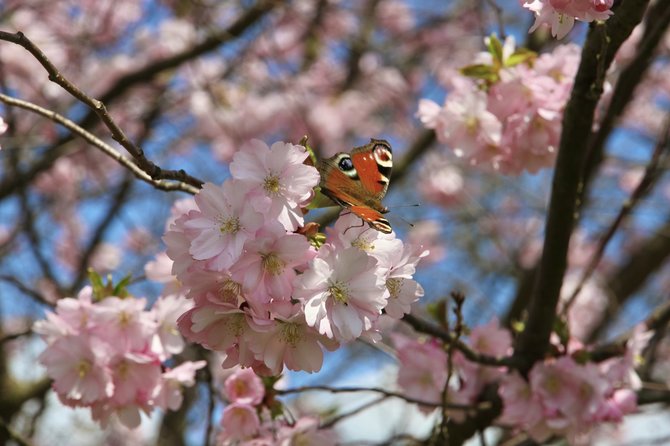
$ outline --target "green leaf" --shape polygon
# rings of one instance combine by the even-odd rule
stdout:
[[[477,79],[481,79],[491,83],[498,81],[499,78],[498,71],[495,67],[489,65],[481,64],[467,65],[459,70],[465,76]]]
[[[532,64],[537,57],[537,53],[534,52],[525,48],[518,48],[508,59],[503,62],[506,67],[512,67],[524,63],[528,64]]]
[[[127,275],[113,288],[112,295],[122,298],[126,298],[129,294],[127,290],[127,286],[128,286],[130,282],[132,277],[131,275]],[[110,284],[111,286],[111,281]]]
[[[494,65],[501,66],[503,63],[503,46],[501,42],[494,33],[487,39],[488,48],[489,52],[493,57]]]

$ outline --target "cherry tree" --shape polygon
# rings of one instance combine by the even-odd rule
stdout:
[[[554,0],[419,2],[395,0],[330,0],[210,2],[156,1],[3,1],[0,10],[0,309],[0,439],[17,444],[73,443],[270,445],[313,444],[520,444],[667,441],[670,431],[639,428],[668,417],[670,352],[669,209],[670,100],[670,3],[659,0]]]

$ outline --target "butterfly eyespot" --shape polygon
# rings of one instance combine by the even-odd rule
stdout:
[[[390,152],[386,146],[379,144],[381,145],[376,145],[374,149],[374,154],[376,159],[382,162],[388,162],[392,160],[392,156]]]
[[[349,171],[353,169],[354,167],[351,158],[346,157],[348,158],[343,158],[339,161],[338,166],[340,170],[345,171]]]

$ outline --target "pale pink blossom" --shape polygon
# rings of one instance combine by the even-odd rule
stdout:
[[[260,420],[254,407],[250,405],[242,403],[231,403],[224,409],[221,423],[223,430],[222,434],[226,439],[239,440],[247,439],[253,436],[259,431],[260,425]]]
[[[304,160],[308,157],[308,153],[304,147],[288,143],[276,142],[270,148],[263,142],[259,140],[252,140],[238,151],[234,156],[230,166],[230,170],[233,177],[249,186],[252,192],[256,194],[253,199],[254,206],[265,213],[268,220],[277,219],[287,230],[292,231],[302,225],[304,221],[300,206],[306,205],[313,194],[313,189],[319,182],[320,178],[318,172],[314,167],[303,164]]]
[[[262,361],[274,375],[280,374],[285,366],[291,370],[297,371],[316,372],[321,369],[323,361],[323,347],[331,351],[339,347],[338,343],[319,333],[313,328],[307,325],[305,316],[298,305],[294,305],[289,302],[280,302],[272,304],[271,308],[275,323],[267,326],[254,335],[254,340],[249,344],[258,359]]]
[[[425,199],[441,206],[448,207],[460,203],[464,197],[466,185],[461,169],[455,166],[453,162],[440,153],[430,152],[426,157],[421,169],[421,180],[418,185],[418,189]]]
[[[99,273],[114,271],[120,265],[122,253],[119,247],[109,243],[102,243],[97,246],[92,255],[88,266]]]
[[[142,350],[149,344],[151,337],[156,330],[157,324],[151,314],[144,311],[146,300],[133,298],[122,299],[112,296],[104,299],[97,304],[96,310],[91,319],[92,331],[99,337],[115,347],[120,352],[131,350]]]
[[[611,8],[613,4],[613,0],[520,0],[521,5],[536,14],[536,21],[529,31],[532,32],[542,25],[549,25],[553,36],[559,39],[565,37],[574,25],[575,19],[586,22],[590,22],[594,20],[605,20],[613,14]]]
[[[227,378],[224,384],[224,391],[226,396],[231,403],[236,403],[247,404],[255,406],[261,403],[265,394],[265,388],[260,378],[249,368],[236,370],[232,375]]]
[[[111,397],[111,403],[116,406],[122,406],[149,399],[153,395],[154,389],[159,383],[161,372],[160,361],[154,356],[136,352],[127,352],[127,353],[115,356],[110,362],[109,366],[111,371],[114,384],[114,393]]]
[[[77,335],[86,333],[90,327],[91,315],[96,310],[92,301],[92,288],[86,285],[78,294],[78,298],[60,298],[56,304],[55,312],[47,312],[46,319],[35,322],[33,331],[41,335],[49,344],[64,335]]]
[[[53,381],[53,386],[58,394],[71,401],[82,404],[89,404],[112,396],[115,390],[111,375],[106,362],[107,351],[93,339],[84,335],[68,335],[57,339],[38,357],[39,361],[47,368],[47,372]]]
[[[219,270],[228,268],[238,260],[242,252],[244,243],[255,236],[256,232],[264,223],[263,216],[248,204],[247,187],[242,184],[230,179],[221,188],[207,182],[195,199],[199,209],[188,214],[188,220],[184,222],[184,228],[194,230],[195,236],[191,242],[189,252],[195,260],[206,260],[209,267]]]
[[[378,318],[381,310],[387,304],[388,291],[384,285],[384,279],[379,275],[377,260],[356,248],[336,249],[331,246],[323,245],[309,267],[298,279],[293,296],[304,303],[307,325],[317,328],[318,332],[332,338],[343,341],[350,341],[360,336],[362,332],[370,328],[372,321]]]
[[[158,355],[163,360],[169,356],[177,354],[182,352],[185,344],[177,326],[177,319],[192,306],[192,303],[184,297],[179,295],[166,295],[160,297],[154,304],[152,308],[157,324],[156,333],[152,339],[151,350]]]
[[[296,277],[295,268],[303,268],[312,257],[316,254],[305,237],[298,234],[287,234],[283,227],[279,225],[267,226],[257,234],[254,240],[246,244],[245,251],[231,269],[231,277],[242,285],[244,292],[254,301],[266,303],[272,299],[289,300],[293,290],[293,283]]]
[[[396,343],[399,366],[397,382],[404,394],[412,398],[428,403],[439,404],[441,400],[447,378],[447,354],[437,341],[429,340],[422,342],[406,338],[400,335],[395,335],[392,340]],[[431,411],[433,407],[427,407],[423,410]]]
[[[391,265],[386,276],[386,286],[389,292],[388,302],[385,308],[385,312],[392,318],[399,319],[404,315],[411,311],[411,305],[424,295],[424,291],[421,285],[412,278],[416,271],[416,267],[420,260],[428,255],[429,251],[425,250],[421,247],[415,247],[408,245],[404,245],[401,249],[394,252],[391,261]]]
[[[354,247],[377,259],[378,263],[378,268],[387,268],[391,267],[396,259],[397,252],[402,251],[403,247],[402,241],[396,238],[395,233],[385,234],[370,227],[366,224],[361,224],[361,219],[351,212],[343,212],[332,227],[326,228],[326,232],[329,243],[339,249],[344,249],[350,247]]]
[[[196,371],[203,368],[207,365],[207,361],[186,361],[174,368],[168,370],[162,373],[160,383],[154,390],[153,398],[155,405],[165,410],[169,409],[175,411],[180,408],[183,400],[183,396],[182,387],[192,387],[195,383],[195,377]]]

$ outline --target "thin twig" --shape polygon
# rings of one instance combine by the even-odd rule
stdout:
[[[456,339],[454,335],[431,323],[410,314],[406,314],[402,320],[410,325],[417,331],[423,333],[428,334],[437,338],[448,344],[453,343],[455,348],[459,350],[464,355],[466,359],[479,364],[489,366],[498,367],[502,366],[512,368],[517,368],[520,364],[513,356],[499,358],[479,353],[474,351],[461,341]]]
[[[339,415],[324,423],[319,426],[319,428],[324,429],[330,428],[341,421],[345,419],[355,415],[376,405],[389,398],[385,396],[381,396],[381,397],[366,403],[348,412]]]
[[[599,264],[606,248],[623,221],[632,211],[645,195],[651,190],[653,185],[659,177],[662,156],[670,149],[670,113],[667,118],[662,137],[658,142],[653,153],[650,161],[646,168],[642,179],[632,193],[630,197],[623,205],[620,209],[616,217],[607,230],[601,237],[596,250],[592,255],[587,267],[583,271],[578,284],[564,306],[563,313],[565,314],[577,297],[585,284],[589,279]]]
[[[0,40],[4,40],[21,46],[31,53],[44,68],[48,72],[48,79],[60,86],[74,97],[94,111],[109,130],[113,139],[128,151],[134,157],[139,168],[155,180],[160,179],[171,179],[186,183],[198,189],[202,186],[203,181],[187,174],[183,169],[178,171],[164,170],[147,159],[142,149],[131,140],[127,136],[110,115],[104,103],[88,95],[70,81],[57,69],[40,48],[21,32],[11,33],[0,31]]]
[[[124,156],[111,146],[67,118],[53,111],[44,108],[30,102],[14,98],[10,96],[0,93],[0,100],[6,104],[17,107],[36,113],[61,125],[80,137],[132,172],[137,178],[148,183],[158,189],[168,191],[178,190],[194,194],[200,189],[184,182],[154,179],[133,162],[132,160]]]
[[[333,387],[316,385],[314,386],[306,386],[283,390],[279,389],[275,390],[277,395],[284,395],[300,393],[311,391],[320,391],[334,393],[372,392],[382,394],[386,397],[392,397],[401,399],[407,402],[433,408],[443,406],[439,403],[429,402],[409,397],[401,393],[387,390],[382,388],[368,387]],[[448,406],[450,409],[461,410],[477,410],[477,406],[449,403]]]

